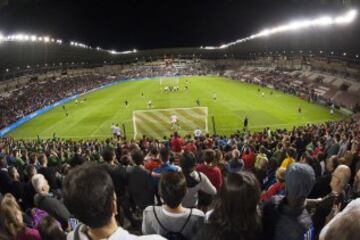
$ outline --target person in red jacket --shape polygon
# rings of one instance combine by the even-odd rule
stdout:
[[[223,176],[221,171],[219,167],[216,166],[215,155],[215,151],[211,149],[208,149],[204,151],[202,155],[202,159],[204,163],[199,165],[196,169],[197,171],[201,172],[207,176],[214,187],[218,190],[220,189],[223,184]]]
[[[246,147],[243,153],[242,154],[241,158],[244,162],[245,171],[246,170],[252,170],[254,166],[255,156],[254,152],[252,151],[250,147]]]
[[[268,190],[261,195],[261,201],[265,201],[269,200],[272,196],[280,194],[285,191],[285,176],[286,168],[278,168],[276,172],[276,183],[275,183],[268,188]]]
[[[178,153],[176,152],[181,152],[182,150],[182,146],[183,148],[184,143],[183,139],[179,136],[177,132],[174,132],[174,134],[172,138],[170,143],[171,149],[172,151]]]

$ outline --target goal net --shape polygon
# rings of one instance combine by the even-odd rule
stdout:
[[[164,78],[160,78],[160,86],[161,88],[168,87],[175,87],[179,86],[179,78],[177,77],[162,77]]]
[[[183,108],[161,109],[143,110],[133,111],[133,121],[134,139],[140,138],[144,135],[157,139],[161,139],[165,136],[167,137],[175,131],[179,132],[183,136],[190,133],[193,137],[194,129],[199,128],[202,132],[204,134],[208,132],[208,107],[196,107],[192,108]],[[175,125],[171,124],[171,118],[174,114],[177,118],[177,124]]]

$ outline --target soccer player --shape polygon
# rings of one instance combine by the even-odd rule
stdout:
[[[244,128],[245,129],[247,129],[248,125],[248,118],[249,117],[245,116],[244,123],[243,122]]]
[[[195,139],[199,139],[200,138],[202,133],[200,129],[198,128],[196,128],[194,132],[194,135]]]
[[[171,117],[171,128],[172,130],[175,126],[179,126],[177,124],[177,117],[174,113]]]
[[[200,106],[200,101],[198,97],[196,101],[197,106]]]
[[[126,99],[124,102],[126,109],[128,106],[128,101]]]
[[[216,101],[217,99],[217,95],[215,91],[213,94],[213,100]]]
[[[141,95],[141,97],[144,97],[144,92],[142,92]]]
[[[265,95],[265,93],[263,92],[261,94],[263,98]]]
[[[116,124],[115,129],[115,135],[118,140],[120,140],[121,136],[121,131],[119,125],[120,124]]]
[[[148,102],[148,108],[151,109],[153,107],[152,102],[150,99]]]
[[[78,105],[78,99],[76,99],[75,102],[76,105]]]
[[[301,106],[299,106],[298,109],[298,113],[301,114],[302,112]]]
[[[116,125],[113,123],[112,122],[111,131],[112,134],[115,138],[116,136]]]

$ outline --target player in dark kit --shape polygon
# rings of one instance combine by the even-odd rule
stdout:
[[[198,97],[196,101],[197,106],[200,106],[200,101]]]
[[[124,101],[125,107],[128,107],[128,101],[126,100]]]
[[[248,118],[249,117],[245,116],[244,123],[243,122],[244,128],[245,129],[247,129],[248,125]]]
[[[62,107],[65,113],[66,117],[70,116],[69,115],[68,110],[67,112],[66,108],[64,104]]]
[[[301,107],[298,107],[298,113],[301,114],[302,112],[302,111]]]

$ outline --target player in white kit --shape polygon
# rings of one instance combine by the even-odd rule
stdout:
[[[171,117],[171,123],[170,121],[171,125],[171,129],[172,129],[176,126],[178,126],[179,127],[177,123],[177,117],[174,113]]]

